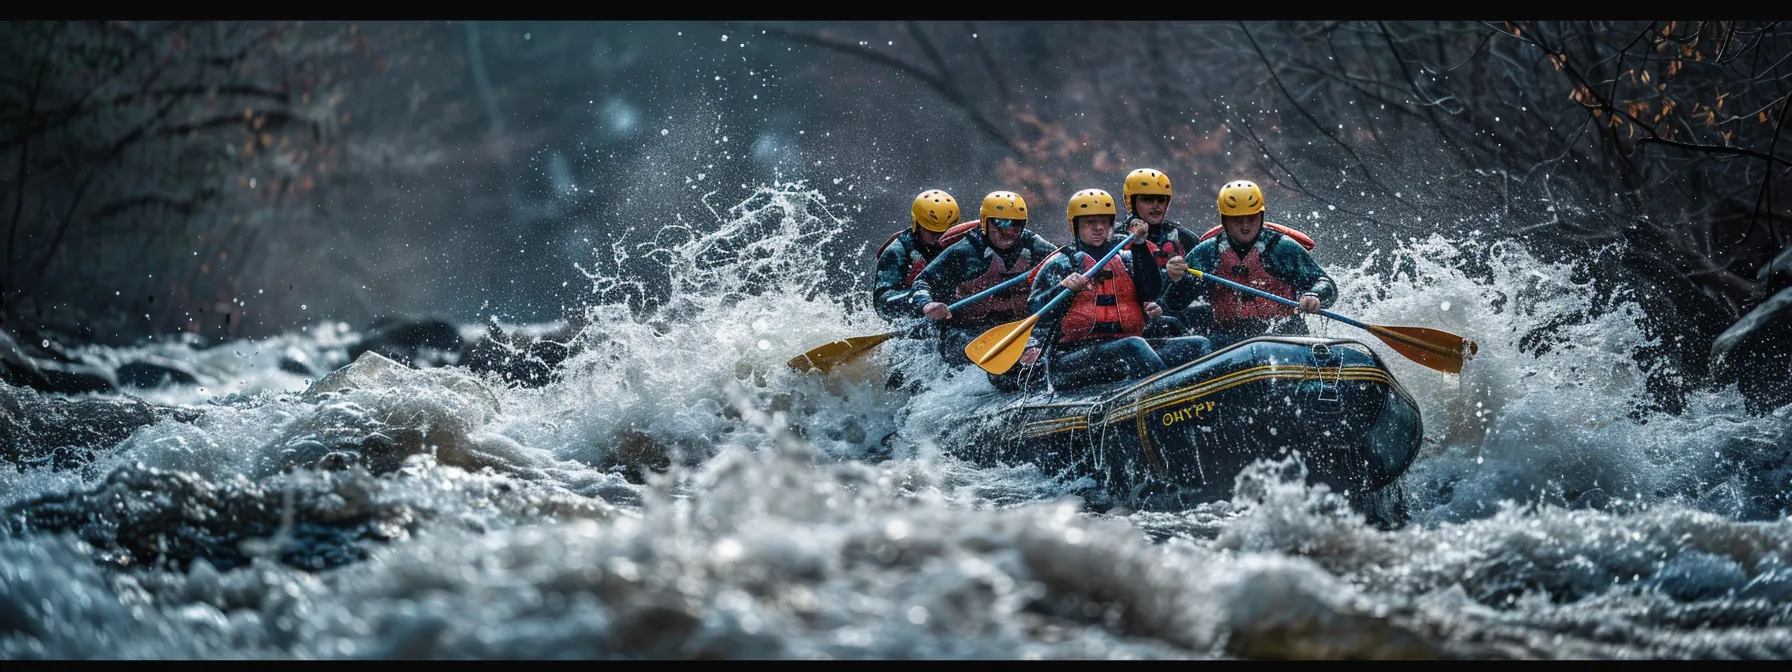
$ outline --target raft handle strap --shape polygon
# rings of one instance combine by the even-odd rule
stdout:
[[[1325,343],[1316,343],[1311,346],[1311,350],[1315,366],[1318,371],[1319,392],[1317,397],[1318,401],[1341,402],[1340,388],[1342,361]]]

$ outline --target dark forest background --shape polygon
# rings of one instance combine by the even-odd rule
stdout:
[[[1390,22],[1366,20],[1262,23],[1082,22],[7,22],[0,27],[0,327],[64,332],[107,344],[182,332],[200,340],[261,337],[325,319],[359,326],[384,315],[436,315],[459,321],[554,321],[580,303],[591,249],[674,222],[699,223],[764,185],[798,180],[824,192],[848,217],[843,255],[906,225],[908,199],[926,188],[945,188],[971,211],[988,190],[1016,189],[1029,199],[1048,238],[1068,236],[1056,214],[1071,191],[1094,186],[1118,193],[1120,177],[1137,166],[1164,169],[1177,187],[1171,218],[1209,226],[1214,190],[1227,179],[1255,179],[1269,191],[1272,217],[1320,237],[1319,261],[1335,268],[1402,239],[1479,230],[1478,241],[1517,240],[1545,259],[1597,259],[1582,278],[1610,297],[1643,302],[1664,344],[1645,356],[1679,373],[1662,383],[1663,406],[1674,407],[1679,383],[1706,379],[1713,340],[1777,289],[1764,272],[1785,245],[1792,147],[1782,146],[1792,77],[1792,27],[1769,21]],[[839,277],[841,292],[861,290],[873,262],[865,252],[859,275]],[[1527,335],[1527,348],[1552,348],[1556,324]]]

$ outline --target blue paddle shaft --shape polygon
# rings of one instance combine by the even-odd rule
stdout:
[[[1272,300],[1289,306],[1298,307],[1298,302],[1266,292],[1207,273],[1191,269],[1189,270],[1199,277],[1241,291]],[[1350,325],[1367,330],[1368,326],[1355,320],[1338,315],[1329,311],[1321,310],[1319,314]]]

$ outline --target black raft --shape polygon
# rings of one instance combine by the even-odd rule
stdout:
[[[1253,461],[1297,455],[1306,467],[1309,482],[1321,482],[1346,495],[1353,507],[1384,528],[1406,523],[1405,502],[1397,481],[1417,456],[1423,436],[1419,408],[1374,351],[1357,341],[1332,338],[1269,336],[1242,341],[1197,361],[1143,379],[1055,394],[1049,391],[1032,392],[961,427],[970,435],[949,442],[960,457],[982,464],[1031,462],[1050,472],[1088,475],[1100,482],[1109,504],[1144,509],[1174,509],[1229,498],[1238,474]]]

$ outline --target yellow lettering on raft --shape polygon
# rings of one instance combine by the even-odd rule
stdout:
[[[1163,413],[1160,419],[1162,425],[1167,427],[1177,423],[1191,419],[1198,419],[1212,412],[1216,405],[1216,401],[1198,402],[1182,408],[1173,410]]]

